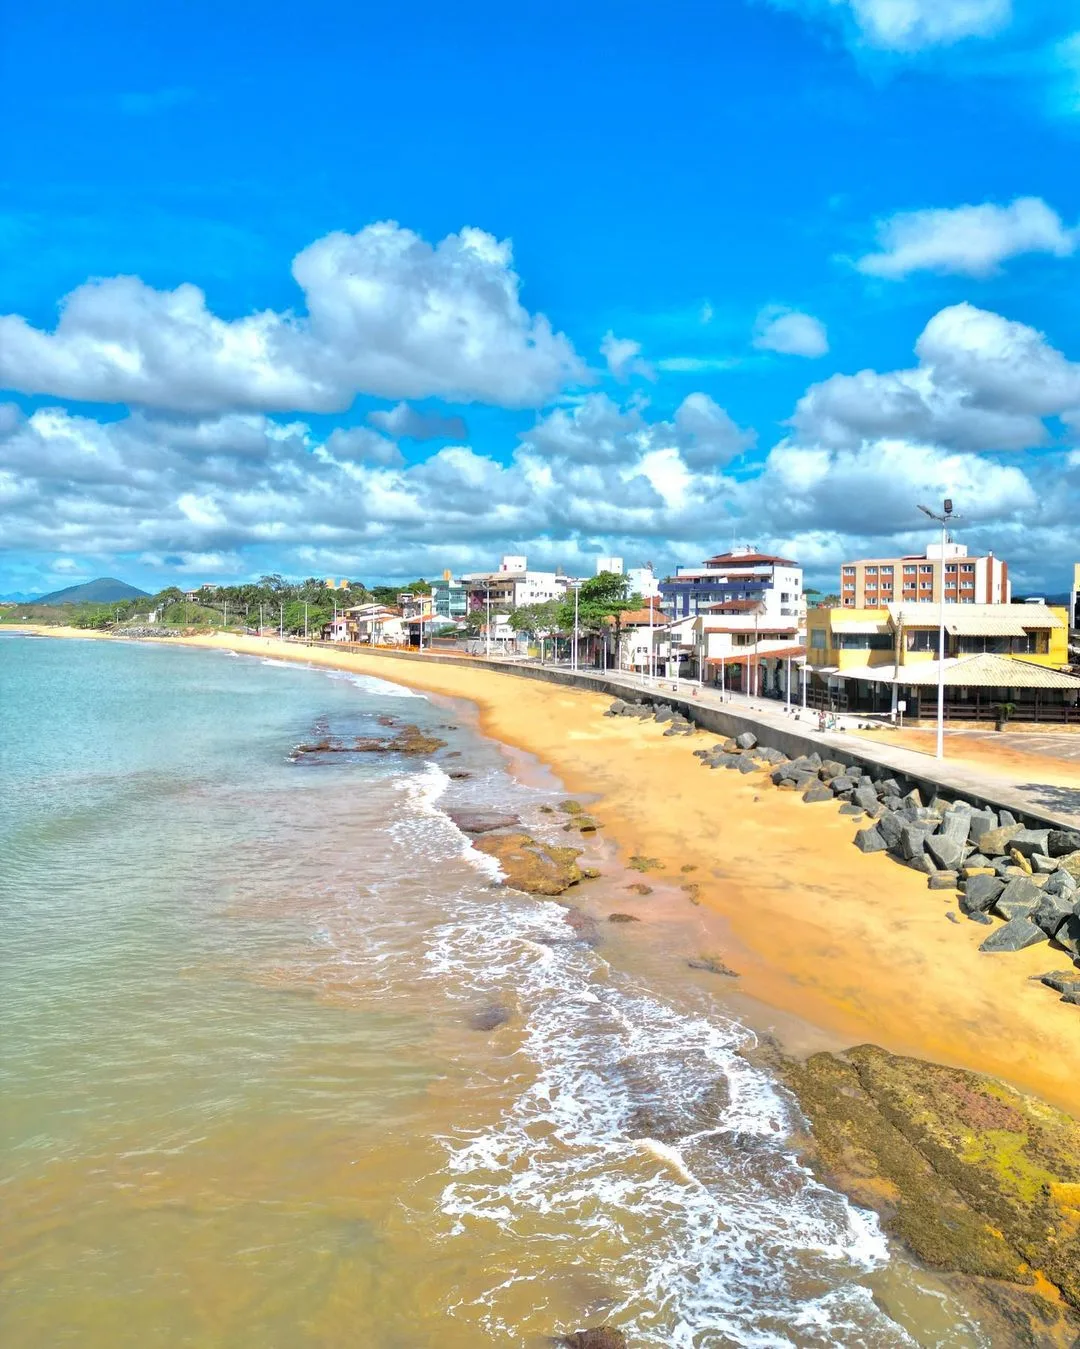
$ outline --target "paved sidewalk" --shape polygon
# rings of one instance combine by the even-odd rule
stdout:
[[[721,696],[719,690],[699,686],[684,680],[657,679],[650,685],[633,676],[587,671],[604,680],[614,695],[647,693],[688,704],[713,707],[751,718],[762,726],[794,731],[815,743],[824,758],[833,747],[901,772],[928,778],[940,786],[944,795],[951,790],[976,795],[990,795],[1005,805],[1032,814],[1051,817],[1065,825],[1080,828],[1080,787],[1065,787],[1038,781],[1038,768],[1023,776],[1012,772],[997,772],[947,758],[941,761],[928,754],[857,737],[839,730],[819,732],[817,712],[796,706],[786,711],[783,702],[730,693]]]

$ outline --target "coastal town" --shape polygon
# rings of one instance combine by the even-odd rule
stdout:
[[[597,556],[591,577],[529,567],[526,555],[504,555],[496,568],[399,586],[366,587],[337,577],[291,587],[280,578],[265,578],[262,586],[226,587],[211,583],[115,605],[94,606],[81,622],[116,632],[237,627],[265,635],[351,646],[465,654],[627,674],[642,679],[694,683],[727,694],[773,699],[834,716],[856,716],[909,726],[936,716],[938,688],[942,686],[944,719],[952,722],[1080,723],[1080,562],[1073,565],[1059,596],[1014,595],[1007,560],[991,553],[971,556],[964,544],[947,539],[916,555],[844,561],[833,594],[806,587],[801,563],[747,543],[659,576],[650,564],[627,567],[619,556]],[[25,617],[26,606],[8,605],[8,618]]]

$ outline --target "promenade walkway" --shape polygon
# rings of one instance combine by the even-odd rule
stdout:
[[[1080,787],[1040,780],[1041,767],[1034,759],[1020,771],[1010,767],[994,768],[948,756],[950,747],[947,739],[945,760],[939,761],[931,754],[867,739],[842,730],[818,731],[818,712],[795,706],[786,711],[783,702],[701,687],[689,681],[658,678],[650,682],[629,674],[581,670],[595,677],[616,696],[653,695],[677,705],[711,707],[751,719],[765,728],[794,732],[814,743],[823,758],[839,749],[907,775],[925,778],[939,785],[943,795],[959,792],[990,797],[1002,805],[1033,815],[1045,816],[1066,826],[1080,828]],[[1064,766],[1046,761],[1047,777],[1061,776],[1053,770]],[[767,735],[759,736],[767,744]]]

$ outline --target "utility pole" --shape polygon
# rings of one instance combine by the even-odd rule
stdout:
[[[488,658],[491,654],[491,610],[490,581],[485,584],[486,594],[486,615],[485,638],[485,653]]]
[[[279,601],[279,640],[283,640],[283,602]]]
[[[308,603],[305,599],[304,606],[304,633],[305,643],[308,639]]]
[[[224,607],[223,630],[228,628],[228,599],[226,598],[224,602]]]
[[[949,526],[957,517],[953,511],[953,502],[951,498],[945,498],[943,504],[943,513],[938,513],[923,505],[919,505],[918,509],[941,526],[940,589],[939,617],[938,682],[936,756],[939,760],[944,758],[944,671],[945,649],[945,557]]]

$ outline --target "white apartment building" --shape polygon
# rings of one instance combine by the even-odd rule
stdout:
[[[892,603],[940,602],[943,593],[946,602],[979,604],[1010,603],[1011,591],[1007,563],[991,554],[969,557],[967,546],[950,541],[928,546],[925,553],[900,557],[866,559],[842,563],[840,585],[841,606],[851,608],[876,608]]]
[[[624,569],[624,559],[620,557],[610,556],[596,558],[596,574],[606,571],[620,576],[625,575],[628,581],[628,594],[633,595],[640,595],[644,601],[660,597],[660,583],[653,571],[651,564]]]
[[[492,606],[511,609],[552,600],[562,600],[572,580],[560,572],[549,572],[528,570],[526,555],[504,555],[497,571],[470,573],[462,576],[462,581],[469,595],[470,607],[479,607],[487,604],[489,599]]]
[[[663,608],[670,618],[675,620],[713,614],[733,603],[761,606],[757,615],[768,626],[793,626],[800,631],[805,628],[806,601],[803,591],[803,569],[796,561],[760,552],[756,547],[745,545],[706,560],[698,567],[678,567],[674,576],[667,578],[660,586]]]

